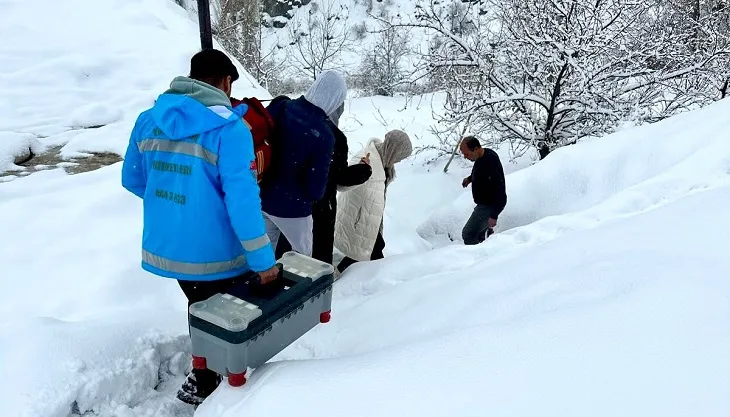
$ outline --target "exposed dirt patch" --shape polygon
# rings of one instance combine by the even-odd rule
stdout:
[[[35,155],[30,159],[19,165],[25,169],[4,172],[0,172],[0,178],[26,176],[38,171],[54,169],[63,169],[70,174],[77,174],[92,171],[124,160],[119,155],[112,153],[91,153],[91,156],[78,158],[62,159],[60,153],[62,146],[56,146],[48,149],[43,154]]]

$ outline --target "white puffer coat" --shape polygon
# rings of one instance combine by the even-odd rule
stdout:
[[[350,187],[339,187],[338,191],[343,191],[338,197],[335,231],[335,247],[349,257],[357,261],[369,261],[379,231],[384,214],[385,202],[385,187],[386,175],[380,155],[375,146],[376,139],[371,139],[362,151],[357,154],[351,159],[350,164],[359,163],[361,158],[370,152],[370,164],[372,168],[372,174],[368,181],[358,186]]]

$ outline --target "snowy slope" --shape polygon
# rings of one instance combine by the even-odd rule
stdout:
[[[198,410],[197,416],[242,415],[266,409],[270,415],[363,415],[359,405],[367,404],[380,415],[444,415],[525,414],[566,415],[644,415],[650,409],[663,416],[685,415],[690,406],[698,415],[713,416],[729,411],[727,355],[730,341],[727,271],[729,265],[723,254],[730,162],[705,179],[710,191],[698,188],[656,210],[623,212],[598,204],[581,213],[588,216],[559,215],[494,236],[481,247],[452,246],[429,252],[411,229],[399,241],[392,226],[400,219],[429,217],[413,207],[438,207],[433,196],[466,193],[458,184],[461,174],[446,175],[404,165],[395,184],[410,184],[388,199],[391,222],[385,229],[390,252],[400,254],[382,261],[353,266],[336,285],[333,322],[317,328],[275,358],[286,361],[257,370],[243,390],[224,387]],[[13,290],[1,292],[0,372],[22,376],[2,386],[10,416],[67,416],[71,409],[103,416],[192,416],[192,410],[172,400],[188,364],[183,296],[174,282],[153,277],[138,269],[141,203],[118,186],[120,163],[91,173],[69,177],[59,172],[42,172],[0,186],[1,229],[16,239],[3,241],[0,259]],[[715,107],[692,113],[675,135],[691,135],[699,125],[720,133],[725,121],[715,116],[729,105],[721,102]],[[715,136],[705,138],[694,154],[708,156],[694,163],[718,167],[709,155],[730,155]],[[637,179],[649,201],[661,197],[667,188]],[[673,175],[677,186],[707,172],[698,166]],[[574,157],[597,158],[588,143],[571,147]],[[379,131],[375,124],[351,133],[353,144]],[[541,179],[543,163],[519,171]],[[356,102],[352,106],[364,120],[368,103]],[[294,402],[275,401],[284,389]],[[591,177],[590,169],[577,167],[581,173]],[[646,127],[632,131],[639,138]]]
[[[662,209],[561,238],[536,248],[521,248],[492,257],[487,247],[477,250],[459,248],[422,256],[388,260],[348,275],[338,288],[333,321],[306,336],[284,362],[269,364],[255,372],[247,388],[222,387],[200,407],[195,417],[225,417],[266,414],[272,416],[472,416],[603,416],[724,417],[730,412],[730,287],[725,242],[730,219],[722,208],[730,203],[730,186],[686,198]],[[701,211],[681,233],[667,225]]]
[[[0,141],[0,171],[9,169],[8,154],[16,152],[22,141],[37,138],[42,146],[65,145],[61,153],[64,158],[87,152],[110,152],[123,155],[128,139],[128,134],[138,113],[153,104],[155,97],[165,90],[174,76],[188,74],[190,57],[199,49],[198,23],[190,19],[186,11],[169,0],[90,0],[38,1],[2,0],[0,4],[0,84]],[[238,66],[243,78],[234,85],[234,94],[239,96],[254,94],[264,97],[269,95]]]
[[[171,399],[187,366],[185,300],[174,281],[152,280],[139,269],[139,203],[120,189],[120,164],[81,176],[68,176],[62,171],[42,172],[4,184],[0,190],[0,279],[5,285],[0,297],[0,373],[14,376],[0,383],[4,416],[63,417],[92,410],[99,415],[129,416],[129,407],[159,415],[176,415],[178,408]],[[0,0],[0,171],[15,168],[12,160],[30,146],[36,154],[51,146],[64,145],[61,154],[67,158],[83,152],[109,151],[124,154],[135,118],[165,90],[174,76],[188,74],[190,57],[200,48],[196,22],[170,0],[85,0],[49,1]],[[234,85],[234,95],[269,96],[238,66],[243,78]],[[168,386],[165,381],[178,378]]]
[[[730,146],[726,117],[729,101],[655,125],[566,148],[558,166],[547,160],[512,175],[525,177],[523,188],[511,187],[511,195],[526,196],[521,210],[529,212],[530,181],[558,193],[553,200],[541,200],[537,193],[534,206],[554,215],[497,235],[478,247],[452,246],[423,254],[405,255],[351,267],[335,288],[334,321],[311,332],[253,375],[248,388],[221,388],[195,414],[199,417],[252,415],[385,416],[501,415],[596,416],[726,416],[730,411],[730,283],[726,278],[730,262],[725,256],[725,232],[730,226],[725,207],[730,203]],[[664,148],[653,154],[638,146],[640,164],[621,166],[614,158],[613,172],[598,163],[617,154],[630,155],[642,138],[662,131]],[[562,191],[574,189],[565,171],[591,184],[592,199]],[[410,190],[409,197],[417,199],[420,190]],[[276,401],[284,394],[289,401]]]
[[[470,209],[470,191],[459,186],[470,165],[457,160],[448,174],[441,173],[442,164],[423,166],[424,154],[401,163],[389,194],[385,224],[386,260],[352,266],[335,287],[333,321],[315,329],[274,358],[278,362],[254,371],[249,384],[239,390],[223,386],[194,414],[198,417],[255,415],[368,416],[520,415],[723,416],[730,414],[730,284],[726,278],[730,263],[725,256],[730,170],[728,101],[666,121],[569,147],[530,167],[527,159],[510,165],[506,151],[499,150],[509,175],[510,206],[500,221],[500,233],[481,246],[469,248],[443,241],[446,233],[459,230]],[[73,177],[59,171],[41,172],[0,185],[0,325],[0,389],[4,416],[16,417],[154,417],[192,416],[194,410],[173,400],[189,363],[184,297],[174,281],[157,278],[139,269],[142,203],[120,187],[120,163]],[[172,77],[185,72],[198,43],[195,22],[168,0],[70,0],[65,2],[0,0],[0,38],[16,41],[0,43],[0,137],[46,144],[67,143],[65,153],[98,150],[124,151],[133,119],[166,87]],[[366,98],[349,101],[341,122],[354,153],[366,140],[395,128],[404,128],[420,145],[433,144],[431,106],[444,98],[436,94],[402,111],[402,99]],[[266,94],[252,83],[242,82],[234,90],[235,95]]]
[[[573,228],[553,216],[569,214],[573,222],[590,223],[601,217],[629,215],[671,201],[697,189],[701,189],[726,176],[730,167],[730,122],[726,119],[730,103],[723,101],[707,107],[699,112],[678,115],[663,122],[618,132],[607,138],[582,141],[579,147],[571,146],[559,149],[531,168],[506,176],[508,201],[495,231],[510,231],[506,234],[519,240],[519,230],[509,230],[543,219],[542,224],[551,229]],[[447,234],[460,241],[462,226],[469,216],[474,205],[471,195],[466,194],[436,211],[418,230],[421,236],[435,244],[444,240]],[[692,125],[691,133],[685,130]]]

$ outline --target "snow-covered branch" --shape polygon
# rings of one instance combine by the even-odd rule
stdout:
[[[421,63],[423,69],[448,92],[446,123],[463,123],[467,117],[480,128],[496,133],[500,140],[528,143],[539,148],[543,157],[553,149],[588,135],[594,136],[611,132],[620,122],[636,116],[635,106],[647,107],[646,121],[705,104],[711,95],[702,91],[719,91],[725,94],[730,83],[730,71],[709,71],[720,62],[727,62],[728,49],[727,32],[716,17],[698,16],[679,31],[667,24],[668,6],[658,0],[550,0],[543,2],[528,0],[475,0],[466,2],[442,0],[419,0],[415,20],[392,22],[390,26],[425,29],[433,34],[430,50]],[[713,83],[701,81],[719,72],[724,75]],[[709,11],[710,15],[717,17],[717,11]]]

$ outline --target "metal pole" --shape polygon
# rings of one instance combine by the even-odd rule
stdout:
[[[209,49],[213,49],[211,22],[209,0],[197,0],[199,23],[201,46],[202,50]]]

